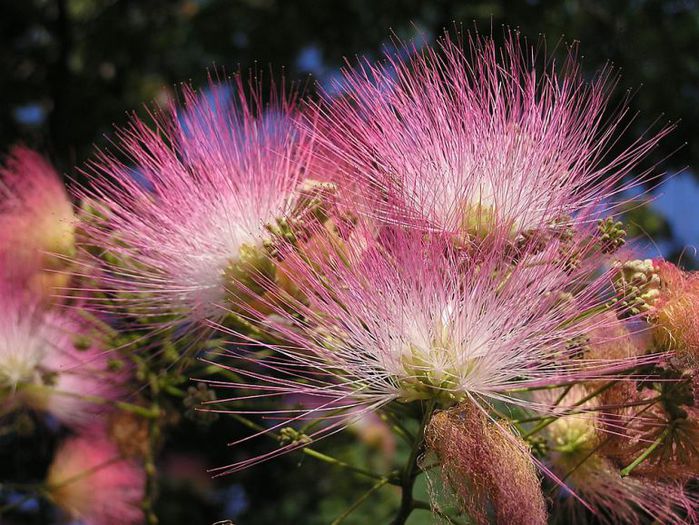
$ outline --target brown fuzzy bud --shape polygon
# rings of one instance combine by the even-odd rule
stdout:
[[[546,506],[532,457],[527,451],[527,444],[514,434],[506,435],[507,430],[502,429],[492,422],[473,403],[467,402],[450,409],[436,413],[428,425],[425,434],[426,450],[436,456],[440,463],[444,480],[455,493],[463,509],[476,524],[494,523],[513,525],[528,525],[545,524],[547,520]]]

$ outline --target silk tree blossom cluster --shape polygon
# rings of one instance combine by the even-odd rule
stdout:
[[[274,314],[261,320],[283,342],[273,346],[276,358],[257,362],[262,371],[229,365],[231,370],[254,381],[233,386],[264,392],[273,397],[303,392],[326,400],[325,406],[315,406],[300,418],[319,417],[356,404],[369,411],[392,402],[433,401],[443,407],[480,399],[532,406],[532,402],[516,394],[519,390],[576,381],[614,377],[656,357],[616,359],[582,357],[573,342],[595,329],[603,330],[611,323],[610,318],[584,314],[605,306],[599,295],[611,279],[608,273],[588,283],[589,267],[567,272],[556,244],[515,264],[504,261],[499,251],[476,254],[456,250],[447,239],[425,238],[420,231],[394,231],[376,236],[373,231],[354,231],[349,241],[340,246],[331,240],[321,249],[286,254],[283,267],[304,292],[303,300],[271,301],[266,305]],[[245,363],[248,348],[228,351]],[[274,371],[286,371],[290,375],[279,377]],[[296,369],[302,364],[307,374]],[[250,308],[249,316],[258,314]]]
[[[668,129],[614,153],[625,109],[606,122],[611,72],[604,71],[590,83],[583,80],[572,56],[562,68],[537,69],[533,51],[510,34],[501,49],[489,38],[471,37],[465,42],[446,39],[406,60],[389,55],[379,64],[363,63],[346,71],[342,96],[311,105],[304,128],[315,134],[323,167],[335,163],[331,176],[342,205],[330,210],[328,223],[314,225],[312,245],[294,238],[278,244],[279,271],[301,292],[291,296],[265,275],[257,275],[255,287],[265,290],[258,302],[249,302],[241,314],[274,341],[220,325],[240,342],[225,351],[227,369],[242,380],[215,385],[240,390],[225,401],[245,409],[219,409],[247,415],[249,400],[270,401],[300,393],[319,401],[297,409],[259,408],[258,413],[274,421],[254,434],[278,433],[281,446],[264,455],[247,458],[220,469],[227,474],[277,456],[339,431],[360,413],[378,411],[391,421],[407,405],[421,406],[422,425],[414,448],[435,456],[463,511],[480,524],[502,515],[518,523],[544,523],[539,486],[528,472],[536,466],[587,513],[609,516],[610,522],[647,516],[673,523],[696,523],[696,499],[685,492],[691,469],[665,469],[660,484],[640,467],[659,450],[682,451],[682,458],[698,458],[691,418],[696,392],[689,390],[685,372],[676,372],[670,344],[630,343],[629,329],[647,333],[648,308],[639,309],[636,298],[652,292],[649,275],[640,288],[632,275],[635,296],[621,285],[628,276],[623,225],[606,215],[616,209],[620,190],[643,182],[649,171],[625,180]],[[604,424],[586,452],[616,436],[633,436],[633,444],[599,461],[590,453],[590,476],[574,488],[568,471],[555,467],[556,454],[545,434],[582,403],[565,397],[574,384],[585,390]],[[678,303],[668,293],[651,320],[671,333],[682,320],[692,318],[689,298]],[[625,498],[625,510],[610,513],[606,491]],[[402,487],[409,495],[418,463],[406,467]],[[405,496],[395,522],[402,524],[415,506]],[[498,482],[507,475],[529,485],[518,492]],[[565,389],[556,399],[531,393],[559,386]],[[637,426],[655,418],[654,433],[644,434]],[[247,282],[237,282],[245,295],[255,293]],[[465,445],[475,441],[493,443],[491,448]],[[353,207],[354,221],[339,212]],[[662,503],[665,489],[673,497]]]
[[[386,484],[401,489],[394,524],[403,525],[415,510],[429,510],[445,522],[540,524],[552,521],[699,523],[696,483],[699,466],[698,278],[663,260],[637,260],[616,213],[627,205],[624,191],[653,179],[643,161],[671,127],[629,141],[627,106],[610,106],[617,77],[609,67],[586,80],[571,48],[562,62],[540,55],[515,33],[506,32],[501,46],[490,36],[447,34],[425,49],[402,44],[379,60],[347,65],[336,94],[306,100],[278,85],[268,91],[239,75],[198,92],[185,86],[176,100],[117,131],[111,148],[99,153],[84,171],[89,181],[73,195],[81,203],[77,214],[53,173],[41,185],[19,184],[16,172],[45,172],[45,162],[27,151],[14,156],[6,176],[15,204],[0,207],[0,224],[24,225],[50,214],[30,250],[43,280],[51,276],[51,294],[38,294],[31,278],[7,273],[8,290],[0,298],[0,385],[8,414],[24,405],[48,413],[77,435],[58,448],[42,491],[70,517],[90,523],[138,523],[138,504],[149,524],[156,523],[157,454],[166,431],[185,418],[204,426],[228,413],[252,432],[232,442],[234,459],[214,472],[226,475],[294,451],[375,480],[377,484],[335,522],[339,523]],[[383,444],[385,473],[330,456],[334,434],[346,429]],[[430,501],[418,500],[413,489],[418,477],[427,477]],[[2,261],[16,261],[14,245],[0,236]],[[271,437],[269,450],[252,452],[251,437]],[[385,464],[407,456],[405,465]]]

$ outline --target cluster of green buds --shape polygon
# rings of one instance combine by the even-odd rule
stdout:
[[[328,223],[329,212],[335,205],[337,186],[333,183],[329,183],[310,180],[304,182],[298,193],[297,199],[290,214],[286,217],[276,219],[273,224],[267,224],[265,227],[270,234],[270,238],[265,241],[264,245],[271,257],[279,257],[278,245],[281,241],[295,246],[311,237],[315,225]]]
[[[311,438],[305,434],[297,430],[292,427],[285,427],[280,430],[278,440],[281,446],[284,446],[292,444],[307,444],[311,442]]]
[[[608,217],[605,219],[599,219],[598,224],[599,242],[600,242],[602,253],[614,253],[624,245],[627,233],[624,228],[624,224],[619,221],[615,221],[612,217]]]
[[[245,244],[240,247],[237,258],[231,260],[224,271],[224,281],[227,285],[226,291],[229,296],[227,303],[232,307],[236,305],[253,303],[258,295],[263,294],[265,290],[264,285],[264,280],[274,281],[276,273],[275,263],[264,247]]]

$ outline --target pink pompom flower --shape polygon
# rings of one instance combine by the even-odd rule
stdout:
[[[120,457],[118,448],[105,437],[101,428],[91,428],[83,434],[69,439],[59,448],[49,469],[46,482],[50,498],[69,515],[87,525],[136,525],[143,522],[143,513],[140,506],[144,491],[145,479],[144,471],[135,464]]]
[[[60,311],[49,309],[36,298],[7,283],[0,287],[0,381],[2,406],[9,409],[19,406],[27,406],[49,413],[64,424],[73,427],[81,427],[93,421],[94,417],[110,408],[111,404],[122,392],[123,374],[113,372],[110,367],[111,354],[102,347],[103,338],[98,329],[68,309]]]
[[[23,147],[16,147],[11,150],[4,167],[0,168],[0,278],[13,281],[45,296],[55,293],[57,287],[65,286],[68,276],[60,271],[66,267],[65,259],[74,253],[75,231],[75,219],[72,204],[56,171],[40,154]]]
[[[275,315],[262,316],[251,308],[247,314],[259,320],[281,343],[264,345],[275,352],[271,358],[261,358],[244,345],[227,351],[235,359],[227,367],[251,382],[217,385],[244,390],[231,399],[274,398],[297,393],[320,400],[314,408],[271,412],[282,421],[276,429],[300,420],[326,418],[329,422],[309,438],[321,437],[347,424],[346,410],[356,415],[382,407],[391,402],[433,401],[444,408],[469,400],[485,403],[499,401],[539,408],[544,408],[516,393],[521,389],[585,380],[619,377],[619,372],[656,360],[656,356],[592,359],[581,356],[572,342],[611,322],[604,309],[604,291],[609,285],[609,273],[593,279],[589,267],[566,272],[556,242],[513,265],[497,249],[474,255],[454,248],[447,238],[425,238],[420,232],[395,230],[382,236],[356,228],[352,241],[340,247],[329,241],[326,249],[311,253],[287,253],[284,264],[306,298],[302,302],[288,296],[286,306],[269,305]],[[230,467],[234,470],[301,445],[302,439],[260,458],[251,458]]]
[[[92,165],[94,176],[84,194],[95,206],[95,215],[87,219],[88,243],[110,254],[104,266],[100,288],[145,318],[159,318],[171,314],[193,322],[219,315],[221,303],[233,306],[239,298],[227,297],[227,282],[249,270],[273,272],[272,264],[266,255],[265,246],[271,236],[270,230],[281,226],[296,204],[310,150],[310,139],[296,124],[295,98],[273,95],[270,104],[264,104],[260,85],[251,81],[247,87],[238,75],[233,82],[221,84],[212,83],[206,91],[199,93],[183,88],[183,104],[152,114],[154,127],[137,119],[116,134],[117,153],[103,153]]]
[[[491,37],[443,35],[437,46],[420,49],[399,43],[397,51],[387,51],[382,63],[361,62],[345,69],[339,96],[316,106],[319,148],[333,154],[343,172],[336,176],[360,195],[350,195],[353,202],[366,203],[363,212],[387,222],[405,224],[429,230],[447,232],[463,239],[479,239],[498,229],[515,236],[529,231],[547,229],[558,222],[585,221],[614,207],[613,198],[622,190],[617,186],[668,130],[646,139],[639,139],[622,152],[609,155],[624,127],[626,108],[621,106],[608,120],[608,96],[615,83],[610,68],[604,69],[591,81],[584,80],[572,49],[562,65],[552,60],[543,68],[537,66],[541,57],[516,34],[506,33],[502,48]]]

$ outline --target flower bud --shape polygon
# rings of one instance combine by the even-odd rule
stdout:
[[[692,274],[683,272],[672,264],[665,261],[655,261],[655,267],[661,283],[661,289],[651,321],[654,328],[653,334],[656,345],[661,349],[674,351],[683,363],[688,366],[696,366],[699,362],[699,280]]]

